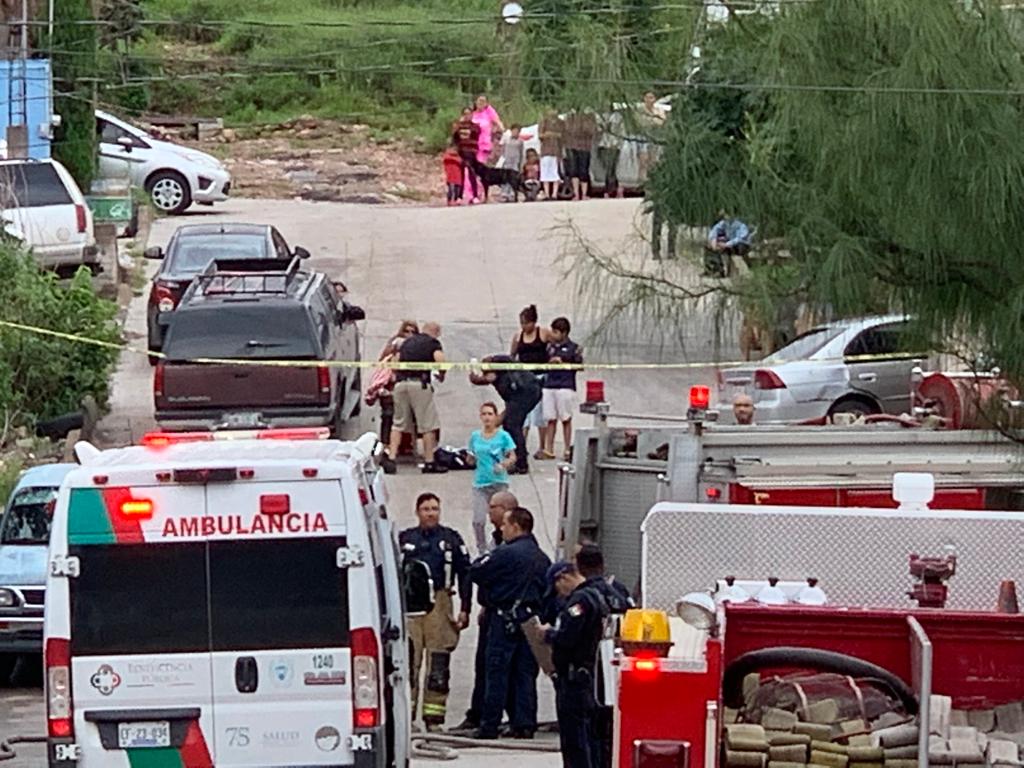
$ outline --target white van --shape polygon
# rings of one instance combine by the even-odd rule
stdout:
[[[184,768],[262,766],[364,766],[405,768],[409,758],[408,664],[395,534],[386,514],[386,495],[371,433],[352,443],[326,440],[326,429],[293,429],[238,433],[151,434],[138,446],[100,452],[87,443],[75,446],[82,467],[69,475],[60,490],[51,533],[44,628],[49,765],[111,768],[176,765]]]

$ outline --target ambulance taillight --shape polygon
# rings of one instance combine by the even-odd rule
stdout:
[[[354,705],[353,724],[355,728],[375,728],[380,722],[379,709],[379,691],[378,670],[379,648],[376,635],[371,628],[359,628],[351,631],[352,678]]]
[[[46,642],[44,656],[46,676],[48,731],[51,738],[68,738],[73,736],[72,702],[70,668],[70,642],[66,639],[49,638]]]

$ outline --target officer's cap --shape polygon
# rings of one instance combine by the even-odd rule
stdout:
[[[568,572],[575,570],[575,566],[572,562],[566,561],[558,561],[549,567],[546,574],[546,580],[549,587],[553,587],[558,578]]]

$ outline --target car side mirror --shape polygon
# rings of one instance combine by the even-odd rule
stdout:
[[[311,255],[309,251],[305,248],[300,246],[296,246],[293,250],[293,256],[302,259],[308,259]]]
[[[155,247],[150,247],[144,250],[143,255],[145,259],[159,260],[163,258],[164,252],[160,246],[153,246]]]
[[[134,146],[132,140],[128,137],[122,136],[117,139],[117,144],[121,146],[126,153],[131,153]]]

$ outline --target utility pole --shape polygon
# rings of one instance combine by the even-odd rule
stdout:
[[[27,62],[30,54],[29,43],[30,0],[21,0],[19,24],[20,28],[18,51],[16,58],[11,49],[7,63],[7,76],[8,92],[7,96],[6,157],[11,158],[24,158],[28,156],[29,145],[28,122],[28,103]],[[7,18],[8,43],[13,42],[13,30],[12,19]],[[8,3],[5,12],[9,13],[14,10]]]

